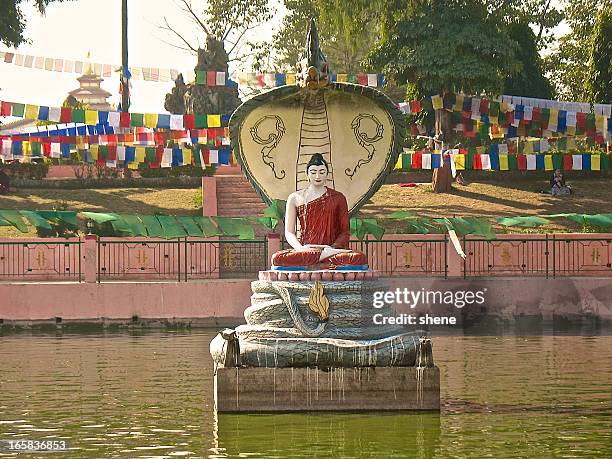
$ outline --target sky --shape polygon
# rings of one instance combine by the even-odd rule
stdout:
[[[51,3],[47,8],[46,15],[42,16],[36,11],[31,0],[25,0],[24,5],[24,15],[28,21],[24,36],[32,43],[22,45],[17,49],[8,48],[0,44],[0,51],[10,51],[38,56],[77,60],[86,60],[87,52],[91,53],[91,62],[121,64],[121,0],[77,0]],[[175,68],[181,72],[192,71],[196,63],[196,57],[167,43],[176,42],[169,32],[160,29],[164,16],[186,36],[199,37],[203,41],[203,34],[181,10],[175,0],[128,0],[129,62],[130,66]],[[0,100],[52,106],[60,106],[70,91],[78,87],[77,74],[56,72],[26,68],[0,62]],[[163,106],[165,94],[171,91],[173,82],[149,82],[133,80],[130,110],[136,112],[167,113]],[[250,32],[256,40],[268,40],[278,28],[284,15],[284,10],[278,0],[270,0],[278,10],[271,23]],[[102,87],[113,94],[109,102],[115,104],[119,102],[118,86],[118,76],[116,74],[102,82]],[[562,34],[568,29],[563,24],[556,32]],[[237,71],[236,67],[230,67],[230,72]],[[197,5],[201,0],[192,2]],[[558,6],[559,0],[553,0]]]
[[[91,62],[121,64],[121,0],[79,0],[52,3],[47,7],[46,16],[41,16],[33,6],[33,2],[29,0],[24,3],[24,15],[27,20],[27,27],[24,34],[31,42],[16,49],[0,45],[0,51],[9,51],[32,55],[86,61],[87,52],[91,52]],[[128,0],[128,22],[129,66],[175,68],[181,72],[192,71],[197,61],[195,56],[170,45],[165,42],[176,42],[169,32],[160,29],[164,16],[186,36],[197,37],[203,42],[203,35],[173,0]],[[60,106],[70,91],[78,87],[77,74],[48,71],[0,63],[0,99],[15,102],[29,103],[37,105]],[[147,82],[133,80],[130,112],[168,113],[163,106],[165,94],[174,86],[173,82]],[[102,88],[112,93],[111,103],[115,104],[120,100],[118,92],[119,80],[116,74],[102,82]],[[275,17],[275,23],[255,30],[257,39],[266,39],[271,37],[282,16],[281,10]],[[230,71],[238,70],[231,67]]]

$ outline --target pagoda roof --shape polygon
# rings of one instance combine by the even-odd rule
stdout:
[[[106,98],[111,96],[111,93],[101,88],[96,87],[92,88],[78,88],[68,93],[76,98],[81,97],[86,97],[95,96],[97,97],[102,96]]]

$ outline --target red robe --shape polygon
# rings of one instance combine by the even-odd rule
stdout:
[[[312,244],[321,245],[327,245],[337,248],[349,248],[350,227],[347,201],[343,194],[327,187],[326,192],[319,198],[297,207],[297,216],[300,226],[299,240],[302,245]],[[277,266],[304,266],[314,269],[332,268],[338,266],[365,265],[367,260],[364,254],[354,251],[335,255],[319,262],[320,249],[314,249],[298,251],[292,249],[279,251],[272,256],[272,265]]]

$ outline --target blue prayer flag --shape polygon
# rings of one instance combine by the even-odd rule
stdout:
[[[591,165],[591,154],[582,154],[582,170],[591,170],[592,166]]]
[[[435,153],[431,155],[431,163],[432,169],[439,168],[441,167],[441,154],[435,154]]]
[[[545,155],[543,154],[536,154],[536,169],[539,170],[544,170],[545,168]]]
[[[62,143],[60,149],[61,147],[61,156],[64,158],[70,158],[70,145],[68,144]]]
[[[491,152],[489,156],[490,157],[490,161],[491,169],[494,170],[499,170],[499,154],[496,150],[496,152]]]
[[[286,75],[283,73],[276,73],[275,78],[276,86],[284,86],[286,83]]]
[[[135,160],[135,147],[129,146],[126,147],[125,156],[125,161],[128,162],[134,162]]]
[[[158,117],[157,124],[157,128],[161,128],[170,129],[170,115],[168,114],[159,114]]]
[[[230,163],[230,150],[229,148],[220,149],[218,154],[219,160],[219,164],[225,165],[229,165]]]
[[[41,120],[48,120],[49,111],[49,107],[45,106],[40,106],[39,108],[38,119]]]

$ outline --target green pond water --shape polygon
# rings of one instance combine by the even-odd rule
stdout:
[[[298,414],[270,415],[213,415],[213,366],[207,349],[215,330],[198,330],[189,332],[151,332],[32,334],[21,333],[0,335],[0,439],[66,439],[70,448],[69,452],[38,454],[42,457],[175,457],[349,458],[356,457],[397,458],[458,457],[612,457],[612,335],[578,336],[546,334],[535,336],[496,336],[434,335],[434,358],[441,371],[442,412],[433,414]]]

